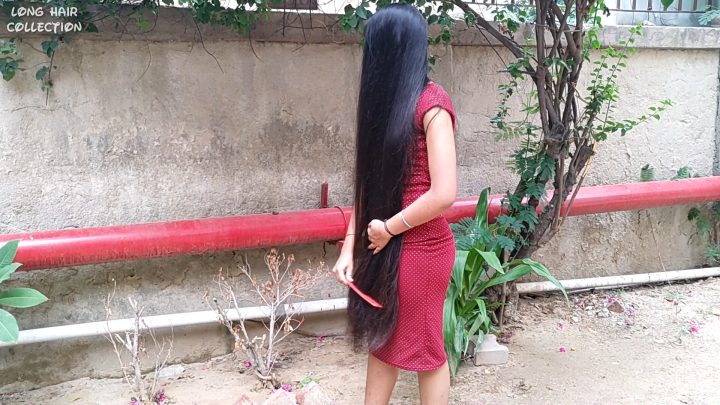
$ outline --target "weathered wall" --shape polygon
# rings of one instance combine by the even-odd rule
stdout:
[[[311,44],[298,45],[304,36],[296,30],[283,37],[273,37],[276,19],[259,29],[254,45],[215,28],[206,30],[204,47],[165,20],[148,36],[118,41],[108,34],[76,40],[55,55],[54,85],[47,103],[32,74],[23,74],[0,88],[0,171],[3,177],[0,187],[0,232],[9,233],[317,208],[321,183],[330,183],[330,205],[350,205],[354,107],[361,54],[353,38],[344,44],[323,29],[306,32]],[[716,116],[718,96],[718,66],[717,33],[712,31],[654,28],[621,76],[622,99],[616,118],[632,118],[646,113],[646,107],[670,97],[675,103],[659,123],[645,125],[625,137],[615,137],[602,144],[585,185],[635,182],[644,163],[655,165],[658,178],[669,178],[679,166],[687,165],[710,174],[716,157]],[[263,250],[19,273],[6,286],[33,286],[51,298],[48,303],[32,309],[15,311],[22,329],[104,320],[104,299],[117,283],[115,318],[128,317],[127,295],[141,297],[148,315],[209,309],[202,301],[220,267],[236,270],[241,256],[247,253],[254,268],[262,269]],[[536,256],[561,278],[659,271],[658,254],[668,270],[703,265],[703,249],[686,218],[687,207],[569,218],[565,231]],[[459,116],[458,144],[460,196],[476,195],[488,185],[498,194],[513,186],[516,178],[503,167],[514,146],[512,142],[495,143],[489,119],[494,113],[497,85],[504,80],[496,53],[472,32],[465,32],[448,51],[433,77],[451,93]],[[114,356],[103,338],[96,338],[0,349],[0,380],[5,389],[27,388],[83,376],[106,376],[117,372]],[[176,361],[198,361],[230,350],[230,338],[216,326],[175,330]],[[334,262],[338,249],[317,244],[281,249],[303,260]],[[318,284],[306,299],[337,298],[344,293],[329,277]],[[40,43],[30,38],[23,47],[29,67],[44,60],[29,47]],[[258,304],[243,279],[237,285],[248,305]],[[619,28],[610,28],[602,34],[609,45],[617,42]]]

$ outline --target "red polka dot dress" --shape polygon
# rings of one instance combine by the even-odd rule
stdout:
[[[384,347],[372,353],[377,359],[400,369],[417,372],[434,370],[440,367],[447,361],[443,338],[443,306],[455,259],[455,244],[449,224],[442,215],[404,232],[399,272],[399,306],[398,323],[392,337]],[[430,189],[431,181],[428,164],[428,155],[425,131],[421,129],[418,133],[411,174],[406,181],[403,208],[407,207]],[[442,87],[431,82],[419,98],[416,111],[416,123],[419,128],[423,128],[423,118],[430,109],[439,106],[448,111],[455,127],[455,115],[450,98]]]

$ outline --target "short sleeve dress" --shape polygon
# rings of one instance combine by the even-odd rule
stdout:
[[[420,372],[438,369],[447,361],[443,338],[443,306],[455,259],[455,244],[449,224],[442,215],[404,232],[403,245],[400,261],[398,289],[399,301],[398,323],[393,334],[384,347],[371,354],[385,363],[404,370]],[[406,177],[403,208],[407,207],[430,189],[431,181],[429,170],[426,136],[423,127],[423,118],[428,111],[438,105],[450,113],[454,129],[456,121],[454,110],[449,96],[443,88],[436,83],[430,82],[419,98],[416,109],[417,139],[410,176]]]

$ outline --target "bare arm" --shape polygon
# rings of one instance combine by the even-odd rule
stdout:
[[[341,250],[341,254],[349,254],[352,256],[355,240],[355,210],[353,210],[351,216],[346,234],[344,239],[343,246]]]
[[[457,180],[456,155],[454,133],[451,116],[446,110],[439,107],[434,107],[423,117],[427,143],[429,169],[431,180],[431,186],[429,190],[404,210],[404,217],[408,224],[414,227],[434,219],[449,209],[455,201],[457,193]],[[398,213],[387,221],[388,230],[393,234],[397,235],[410,229],[403,223],[402,216]]]

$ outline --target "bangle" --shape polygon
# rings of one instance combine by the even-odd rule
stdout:
[[[414,226],[409,225],[407,221],[405,220],[404,215],[404,210],[402,210],[400,214],[401,214],[401,218],[403,222],[408,228],[412,229],[413,227]]]
[[[349,233],[345,235],[345,237],[352,236],[354,236],[354,233]]]
[[[385,219],[384,224],[385,231],[393,237],[397,236],[396,235],[390,232],[387,225],[387,219],[386,221]]]

